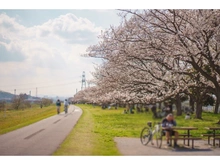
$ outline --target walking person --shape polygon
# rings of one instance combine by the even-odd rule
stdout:
[[[65,115],[68,111],[68,104],[69,106],[67,99],[65,99],[64,103],[64,107]]]
[[[57,110],[57,114],[61,113],[60,112],[61,102],[59,99],[56,101]]]

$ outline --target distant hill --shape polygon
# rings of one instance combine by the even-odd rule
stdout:
[[[28,98],[31,99],[35,99],[46,98],[51,99],[55,102],[58,98],[59,99],[62,101],[64,101],[64,100],[69,98],[67,97],[54,97],[56,96],[52,97],[54,96],[50,97],[44,97],[42,96],[38,97],[26,95],[27,99],[26,97],[27,100]],[[14,94],[0,90],[0,100],[11,100],[14,96]]]
[[[10,98],[10,99],[14,97],[14,94],[8,93],[10,92],[5,92],[1,90],[0,91],[0,99],[4,99],[8,98],[6,99]]]
[[[0,90],[0,100],[8,100],[13,98],[14,96],[14,94]],[[32,99],[40,99],[40,97],[36,97],[27,95],[25,94],[26,95],[26,99],[29,99],[27,98]]]

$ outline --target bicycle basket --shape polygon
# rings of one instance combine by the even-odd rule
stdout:
[[[150,128],[152,126],[152,122],[147,122],[147,124]]]

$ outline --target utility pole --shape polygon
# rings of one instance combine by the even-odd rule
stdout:
[[[36,88],[36,98],[37,96],[37,86]]]
[[[16,89],[14,89],[14,98],[16,98]]]

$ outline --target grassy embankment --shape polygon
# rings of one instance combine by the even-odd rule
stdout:
[[[30,108],[22,110],[14,110],[0,111],[0,134],[3,134],[17,129],[31,124],[41,120],[47,118],[56,114],[56,109],[55,105],[51,105],[47,107],[43,107],[42,109],[38,106],[36,105],[31,108]]]
[[[118,110],[103,110],[99,107],[92,107],[92,105],[77,105],[83,109],[83,114],[75,127],[60,147],[53,155],[120,155],[117,149],[114,141],[114,137],[134,137],[139,138],[141,130],[146,124],[147,121],[157,122],[162,120],[160,119],[152,119],[152,113],[150,112],[147,113],[123,114],[123,108],[119,108]],[[204,129],[204,127],[209,126],[219,126],[215,124],[218,120],[220,118],[220,114],[207,113],[203,112],[203,120],[193,119],[185,121],[184,115],[176,117],[179,126],[194,126],[200,129],[192,132],[193,136],[200,136],[201,133],[207,133],[207,130]]]

